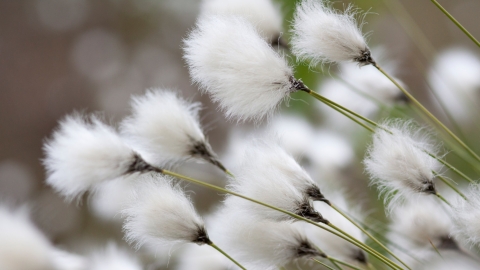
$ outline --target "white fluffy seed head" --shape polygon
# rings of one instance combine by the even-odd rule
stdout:
[[[314,192],[318,200],[321,195],[320,190],[306,172],[300,167],[296,161],[281,148],[275,141],[259,140],[253,140],[247,148],[244,154],[242,165],[235,172],[235,177],[231,179],[230,188],[237,192],[272,205],[301,215],[300,210],[302,206],[310,207],[309,195]],[[290,218],[284,214],[259,205],[234,198],[229,198],[232,203],[243,205],[246,212],[250,212],[259,217],[277,220],[284,220]]]
[[[370,64],[372,60],[370,56],[370,52],[360,28],[355,19],[356,10],[350,5],[342,14],[335,10],[328,4],[326,0],[304,0],[297,6],[293,23],[292,52],[301,60],[305,60],[310,59],[312,64],[336,62],[353,61],[363,65]]]
[[[58,192],[70,200],[78,197],[95,185],[104,181],[113,179],[126,173],[135,158],[134,153],[122,140],[115,129],[105,124],[96,116],[92,115],[87,117],[79,114],[73,114],[64,118],[50,140],[46,142],[44,146],[45,156],[44,162],[47,172],[47,177],[46,182]]]
[[[203,221],[196,212],[190,200],[184,193],[180,186],[171,184],[172,179],[164,176],[146,174],[137,179],[143,183],[136,189],[130,204],[126,209],[122,211],[126,218],[124,225],[125,239],[131,244],[135,244],[136,249],[144,245],[150,248],[162,247],[185,243],[194,243],[203,244],[200,242],[201,233],[206,234]]]
[[[249,21],[253,25],[255,26],[259,33],[267,42],[272,43],[277,42],[281,35],[282,31],[282,24],[283,20],[279,8],[270,0],[203,0],[201,7],[201,16],[204,17],[214,15],[237,16],[242,17]]]
[[[337,257],[352,263],[359,264],[364,264],[367,258],[366,254],[360,249],[348,242],[324,230],[318,230],[318,228],[309,225],[306,229],[308,238],[327,254],[333,257]],[[333,224],[360,241],[364,242],[365,238],[363,233],[358,228],[328,205],[321,202],[315,202],[314,205],[317,210],[322,213],[323,216]],[[359,218],[356,208],[348,204],[344,196],[337,192],[329,192],[329,198],[335,206],[351,215],[355,218]]]
[[[105,248],[101,250],[98,250],[94,253],[92,253],[89,263],[89,267],[85,269],[94,270],[139,270],[144,269],[138,258],[134,256],[127,251],[119,247],[113,242],[109,242]]]
[[[260,36],[253,25],[241,17],[209,16],[199,20],[196,27],[185,41],[184,49],[185,53],[184,57],[188,65],[192,80],[199,85],[203,91],[209,93],[213,100],[217,102],[228,118],[235,118],[240,121],[251,120],[258,121],[273,114],[280,102],[288,96],[290,92],[295,91],[293,84],[293,70],[288,65],[285,59],[275,52]]]
[[[438,156],[438,146],[432,140],[428,133],[420,127],[416,126],[410,121],[395,120],[384,122],[381,126],[387,130],[378,128],[373,136],[373,141],[368,150],[367,155],[364,161],[366,171],[369,175],[371,180],[371,184],[378,186],[380,192],[385,193],[389,211],[395,205],[407,197],[417,194],[432,194],[436,193],[434,181],[434,177],[433,171],[439,173],[441,167],[438,161],[429,155],[428,153]]]
[[[480,185],[471,185],[465,195],[468,199],[468,201],[459,197],[453,205],[453,215],[454,225],[453,234],[457,237],[461,239],[466,240],[470,245],[480,246]]]
[[[455,241],[450,237],[453,227],[452,221],[445,209],[435,198],[423,197],[408,201],[405,205],[395,208],[392,213],[392,220],[390,227],[389,239],[408,250],[426,248],[430,249],[432,244],[438,249],[448,249],[455,245]]]
[[[223,236],[216,240],[230,255],[244,265],[247,269],[264,270],[272,270],[298,259],[314,257],[319,255],[313,244],[309,242],[303,232],[290,222],[284,221],[279,222],[270,220],[256,218],[248,214],[239,213],[238,208],[230,205],[220,211],[217,222],[214,227],[216,234]]]
[[[122,132],[132,145],[146,157],[149,157],[149,161],[159,165],[163,165],[167,163],[172,163],[192,158],[206,158],[196,151],[196,146],[201,145],[206,149],[210,151],[210,155],[214,155],[206,139],[199,122],[199,111],[202,105],[198,102],[192,103],[187,101],[178,96],[178,94],[173,91],[165,89],[149,89],[144,96],[133,97],[131,102],[132,110],[132,115],[123,121],[121,127]]]
[[[4,206],[0,206],[0,269],[13,270],[47,270],[54,269],[51,252],[52,247],[47,239],[34,225],[29,219],[27,212],[23,209],[12,211]]]

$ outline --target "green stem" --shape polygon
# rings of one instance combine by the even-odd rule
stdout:
[[[360,115],[361,114],[356,113],[325,97],[309,89],[303,91],[309,94],[320,101],[324,103],[328,103],[358,118],[376,127],[379,127],[377,123],[367,118]]]
[[[373,133],[374,131],[374,129],[364,123],[361,122],[355,118],[351,115],[345,112],[345,111],[338,107],[332,104],[321,96],[317,97],[314,97],[319,100],[326,105],[340,113],[347,117],[351,120],[363,127],[369,131]]]
[[[378,258],[382,257],[382,258],[387,260],[388,261],[382,260],[381,261],[388,265],[393,269],[403,269],[403,268],[374,249],[370,247],[362,242],[346,233],[342,230],[331,223],[327,225],[329,226],[339,232],[340,232],[346,236],[354,242],[355,242],[357,247],[363,247],[362,249],[373,255]]]
[[[386,251],[401,263],[406,267],[411,270],[411,268],[404,262],[399,258],[389,249],[378,240],[361,226],[352,219],[342,211],[334,205],[332,204],[330,204],[331,209],[332,208],[349,221],[359,229],[371,239]]]
[[[372,133],[376,132],[372,128],[368,126],[354,118],[347,113],[353,113],[354,116],[361,117],[362,120],[367,119],[369,123],[373,124],[376,128],[380,128],[392,134],[393,133],[372,120],[359,115],[332,101],[311,90],[307,90],[306,92],[313,96],[320,101],[339,112],[346,116]],[[428,152],[425,152],[429,155],[434,158],[447,167],[452,170],[460,176],[472,183],[475,183],[471,178],[466,175],[444,160]]]
[[[344,270],[333,260],[332,259],[332,258],[326,255],[324,251],[317,246],[314,247],[320,252],[320,253],[325,255],[325,258],[329,260],[338,270]]]
[[[227,169],[226,171],[225,169],[225,173],[230,176],[233,177],[234,177],[234,174]]]
[[[330,257],[333,261],[338,262],[338,263],[353,269],[356,270],[363,270],[353,265],[337,259],[335,258]]]
[[[314,258],[312,258],[312,260],[320,264],[328,269],[332,270],[336,270],[335,269],[328,265],[322,262],[321,261]]]
[[[480,42],[459,22],[442,6],[435,0],[430,0],[452,21],[452,22],[469,37],[479,48],[480,46]]]
[[[438,193],[434,194],[441,200],[445,203],[451,207],[453,206],[440,194]]]
[[[428,155],[435,159],[457,174],[465,179],[469,182],[471,183],[475,183],[476,182],[469,177],[457,169],[447,162],[442,159],[437,157],[434,155],[430,153],[425,151]]]
[[[429,111],[403,87],[392,77],[379,66],[376,64],[373,65],[403,92],[420,110],[430,118],[439,126],[444,130],[458,143],[464,148],[474,157],[479,161],[480,161],[480,157],[461,140],[449,129]]]
[[[468,153],[465,149],[460,146],[457,145],[448,134],[444,134],[447,132],[442,132],[442,130],[439,130],[439,134],[442,138],[442,139],[448,146],[451,151],[452,149],[452,153],[456,155],[461,159],[472,166],[472,168],[476,170],[478,172],[480,172],[480,168],[478,168],[479,164],[480,164],[478,160],[477,160]],[[419,108],[414,106],[410,107],[423,119],[425,123],[429,123],[430,125],[435,126],[434,122],[432,120],[422,113],[421,113]]]
[[[303,217],[293,213],[274,206],[268,204],[226,189],[220,187],[215,185],[211,184],[186,176],[170,171],[156,168],[156,172],[163,174],[175,177],[189,182],[209,188],[220,192],[229,194],[252,202],[269,208],[278,211],[287,215],[295,219],[300,220],[325,230],[360,248],[364,250],[381,261],[388,265],[393,269],[402,269],[392,261],[372,249],[359,241],[352,237],[346,236],[336,231]],[[334,226],[330,224],[330,226]]]
[[[246,268],[244,267],[230,256],[216,245],[213,243],[208,244],[213,248],[215,249],[226,257],[235,264],[242,269],[246,270]]]
[[[464,199],[467,200],[467,197],[459,190],[448,180],[444,177],[435,172],[433,172],[436,177],[438,178],[447,185],[451,188]]]

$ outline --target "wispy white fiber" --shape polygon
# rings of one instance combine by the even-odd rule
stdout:
[[[370,55],[370,51],[361,30],[361,23],[359,26],[354,16],[358,16],[356,9],[350,6],[342,13],[333,9],[329,3],[325,0],[304,0],[297,6],[293,23],[292,52],[301,60],[305,60],[310,59],[312,64],[336,62],[353,61],[363,65],[369,64],[371,60]]]
[[[47,177],[46,182],[69,200],[76,198],[95,185],[104,181],[113,179],[127,172],[130,164],[134,161],[134,153],[122,140],[117,133],[115,129],[105,124],[97,117],[93,115],[87,117],[79,114],[73,114],[64,118],[50,140],[46,142],[44,146],[45,156],[44,162],[47,172]]]
[[[103,250],[98,250],[92,254],[89,261],[89,265],[88,270],[140,270],[144,269],[138,258],[137,258],[126,250],[119,247],[113,242],[109,242]]]
[[[435,198],[422,197],[408,201],[405,205],[395,208],[392,213],[392,220],[390,224],[390,228],[389,239],[408,250],[412,250],[415,248],[432,248],[432,244],[438,249],[450,249],[456,241],[450,237],[453,229],[453,224],[449,214]],[[432,253],[436,251],[432,250]]]
[[[52,247],[46,237],[39,231],[29,219],[26,209],[10,210],[4,206],[0,206],[0,269],[11,270],[50,270],[54,267],[51,252]]]
[[[249,21],[253,25],[255,26],[259,33],[267,42],[272,43],[278,41],[282,32],[282,25],[283,19],[279,7],[274,4],[271,0],[203,0],[201,7],[201,16],[205,17],[213,15],[236,16],[242,17]]]
[[[199,111],[201,108],[201,104],[197,102],[189,102],[182,98],[172,90],[156,88],[148,90],[145,95],[133,97],[131,103],[132,111],[132,115],[123,121],[121,127],[122,132],[133,146],[146,156],[153,158],[151,161],[158,165],[176,162],[192,158],[205,159],[207,155],[214,156],[210,146],[206,139],[201,127],[199,120]],[[197,148],[201,146],[210,153],[206,154],[199,153]]]
[[[195,210],[190,200],[179,186],[171,183],[172,179],[168,177],[157,175],[143,175],[137,180],[143,182],[137,188],[130,205],[122,212],[125,216],[124,230],[126,241],[138,248],[145,245],[149,248],[171,246],[175,244],[197,242],[201,232],[205,233],[203,221]]]
[[[241,17],[209,16],[199,20],[196,27],[184,42],[185,59],[188,65],[192,81],[198,84],[203,92],[209,93],[212,99],[217,102],[228,118],[235,118],[240,121],[251,120],[258,121],[273,114],[274,111],[282,100],[288,97],[289,93],[296,90],[293,84],[293,71],[284,58],[275,52],[270,45],[261,38],[254,26]]]
[[[441,168],[440,163],[426,152],[438,156],[438,146],[432,140],[427,132],[410,121],[395,120],[385,122],[380,125],[390,131],[378,128],[373,136],[373,141],[368,150],[367,155],[364,161],[366,171],[370,177],[372,185],[377,185],[380,191],[385,194],[389,210],[407,196],[423,193],[426,194],[436,194],[434,179],[435,177],[432,171],[439,172]]]
[[[319,188],[308,175],[296,162],[293,158],[284,151],[281,147],[277,145],[275,139],[271,139],[274,141],[260,140],[255,140],[250,143],[244,155],[242,165],[234,172],[235,176],[231,178],[230,188],[239,193],[283,209],[300,214],[301,206],[305,206],[308,210],[313,210],[308,199],[312,189],[319,193]],[[277,220],[284,220],[290,218],[284,214],[256,204],[235,198],[228,198],[226,202],[229,203],[244,205],[244,210],[260,217]]]
[[[263,270],[272,270],[298,259],[318,256],[319,254],[311,242],[310,243],[304,233],[290,222],[286,221],[275,221],[263,219],[258,219],[246,214],[238,213],[236,206],[228,206],[219,213],[218,223],[215,227],[217,235],[223,235],[217,240],[231,256],[235,258],[248,269]]]
[[[468,190],[465,194],[468,199],[469,200],[465,200],[461,198],[458,198],[453,205],[453,219],[455,225],[453,231],[454,235],[459,238],[467,241],[470,245],[480,246],[480,186],[475,184],[470,186]]]
[[[273,181],[279,181],[280,184],[283,181],[288,182],[307,197],[309,197],[313,191],[320,192],[320,188],[318,186],[311,178],[308,174],[297,162],[290,154],[285,151],[281,145],[281,140],[274,135],[272,135],[265,138],[252,140],[245,153],[244,160],[242,167],[246,170],[250,170],[256,173],[261,177],[274,179]]]
[[[365,264],[367,257],[363,250],[360,249],[348,242],[324,230],[319,230],[318,228],[311,226],[305,226],[308,238],[328,255],[334,257],[353,263],[360,264]],[[365,236],[358,228],[328,205],[321,202],[315,202],[314,205],[317,210],[322,213],[323,216],[333,224],[360,241],[365,241]],[[339,192],[329,192],[329,197],[336,207],[354,216],[354,218],[359,218],[356,207],[352,207]]]

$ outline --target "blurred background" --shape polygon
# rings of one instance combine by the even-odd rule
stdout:
[[[116,239],[121,243],[122,236],[119,223],[98,218],[87,199],[81,205],[67,204],[44,184],[45,173],[41,163],[43,143],[63,116],[74,111],[102,112],[111,123],[116,123],[129,112],[129,99],[132,94],[140,94],[150,87],[164,87],[177,89],[185,96],[203,103],[202,121],[207,128],[207,134],[215,151],[226,156],[230,131],[239,124],[226,121],[206,95],[202,96],[191,83],[181,50],[182,40],[194,25],[199,9],[200,0],[1,0],[0,5],[0,200],[11,205],[29,204],[33,220],[55,244],[82,253],[81,243],[85,242],[84,249],[94,243],[103,244],[109,239]],[[424,82],[425,72],[438,51],[455,46],[475,49],[473,43],[440,12],[430,1],[402,0],[404,6],[431,44],[418,46],[397,19],[398,11],[390,0],[364,0],[360,1],[336,1],[335,6],[341,9],[350,2],[370,13],[366,16],[365,32],[372,31],[369,37],[371,47],[378,47],[388,59],[395,61],[397,75],[421,101],[433,108]],[[441,3],[475,36],[480,37],[479,18],[480,0],[445,0]],[[306,115],[315,124],[321,123],[319,113],[306,104],[313,102],[302,95],[294,95],[285,111]],[[298,78],[315,87],[326,77],[335,72],[335,67],[313,70],[304,65],[296,66]],[[179,168],[199,178],[222,184],[223,176],[213,168],[203,165],[191,164],[185,168]],[[192,194],[202,212],[207,213],[221,197],[217,193],[191,187]],[[288,28],[295,2],[290,0],[277,0],[285,19],[285,36],[288,40]],[[358,183],[361,196],[376,199],[363,180]],[[361,164],[356,164],[351,177],[363,179]],[[259,128],[246,123],[241,125],[244,130]],[[286,53],[291,62],[295,63],[294,59]]]

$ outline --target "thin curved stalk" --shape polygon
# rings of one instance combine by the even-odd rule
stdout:
[[[335,269],[328,265],[324,263],[317,259],[313,258],[311,258],[312,260],[321,265],[325,267],[330,270],[335,270]]]
[[[361,117],[361,121],[362,120],[366,121],[371,124],[376,128],[380,128],[392,134],[392,132],[375,122],[356,113],[334,102],[311,90],[305,91],[306,92],[313,96],[318,100],[330,107],[341,113],[374,134],[375,130],[354,118],[348,113],[353,113],[354,116]],[[434,158],[466,180],[472,183],[476,183],[472,179],[457,169],[446,161],[428,152],[425,152],[433,158]]]
[[[442,159],[437,157],[431,153],[425,152],[433,158],[435,159],[460,176],[466,180],[471,183],[475,183],[476,182],[469,177],[457,169],[447,162]]]
[[[363,270],[353,265],[337,259],[330,257],[332,260],[338,262],[338,263],[353,269],[356,270]]]
[[[445,203],[451,207],[453,206],[441,195],[442,194],[436,193],[435,196],[436,196]]]
[[[480,47],[480,42],[459,22],[441,5],[435,0],[431,0],[448,18],[463,32],[479,47]]]
[[[399,258],[389,249],[384,245],[377,239],[347,215],[333,204],[328,205],[332,208],[349,221],[359,229],[372,240],[376,243],[402,264],[406,267],[411,270],[411,268],[404,262]]]
[[[351,120],[363,127],[369,131],[373,133],[374,131],[374,129],[364,123],[363,123],[356,119],[351,115],[344,111],[340,108],[332,104],[326,100],[324,100],[319,97],[320,98],[316,98],[326,105],[340,113],[347,117]]]
[[[325,258],[329,260],[338,270],[343,270],[331,257],[325,254],[325,252],[317,246],[315,244],[315,247],[320,253],[325,255]]]
[[[480,161],[480,156],[479,156],[461,140],[449,129],[429,111],[414,97],[403,87],[392,77],[379,66],[377,64],[373,64],[376,68],[402,91],[421,111],[435,122],[435,124],[439,126],[449,134],[453,139],[470,153],[473,157],[479,161]]]
[[[397,265],[397,264],[366,245],[345,233],[340,230],[337,230],[333,224],[328,225],[335,229],[333,230],[320,224],[298,215],[274,206],[265,203],[229,190],[220,187],[215,185],[211,184],[186,176],[170,171],[162,169],[156,168],[156,172],[167,175],[175,177],[183,180],[215,190],[220,192],[229,194],[252,202],[269,208],[283,213],[295,219],[303,221],[313,225],[329,232],[360,248],[389,266],[393,269],[403,269]]]
[[[213,248],[217,250],[219,252],[226,257],[235,264],[242,269],[246,270],[246,268],[244,267],[230,256],[216,245],[213,243],[208,244]]]
[[[324,102],[324,103],[328,102],[328,103],[333,105],[336,107],[340,108],[346,112],[376,127],[378,127],[378,124],[375,122],[363,116],[348,109],[321,95],[316,92],[309,89],[302,90],[320,101]]]
[[[364,247],[363,249],[371,254],[373,254],[372,253],[377,255],[377,259],[379,257],[387,258],[386,257],[374,249],[365,244],[357,239],[352,237],[347,234],[344,233],[343,230],[342,230],[333,224],[332,223],[328,223],[330,224],[326,225],[336,230],[337,231],[342,233],[358,245],[356,246],[359,247],[361,246]],[[389,265],[391,268],[396,269],[404,269],[397,264],[389,259],[387,260],[392,264],[386,264]],[[368,249],[369,251],[366,250]]]
[[[468,200],[466,196],[459,190],[453,185],[444,177],[435,172],[433,172],[435,176],[441,180],[443,182],[451,188],[459,195],[463,198],[463,199]]]
[[[354,216],[343,210],[342,210],[344,213],[348,215],[360,225],[366,229],[371,231],[378,236],[377,237],[377,238],[381,238],[386,243],[391,245],[395,248],[407,255],[418,262],[422,262],[411,254],[411,253],[401,246],[390,240],[384,236],[383,236],[378,232],[368,225],[356,218]],[[385,225],[383,224],[378,224],[382,222],[371,217],[370,218],[379,225],[385,230]],[[411,239],[410,240],[415,242],[415,239],[409,238],[411,237],[410,236],[399,232],[395,232]]]

